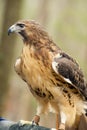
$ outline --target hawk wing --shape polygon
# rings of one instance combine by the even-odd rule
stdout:
[[[58,76],[59,76],[66,82],[72,85],[85,99],[86,101],[87,99],[87,84],[85,80],[84,81],[84,76],[81,70],[75,60],[68,55],[63,52],[59,53],[54,57],[52,64],[52,67],[56,74],[58,74]]]

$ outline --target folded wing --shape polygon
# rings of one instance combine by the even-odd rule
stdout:
[[[52,67],[56,74],[60,75],[66,82],[74,86],[82,96],[83,97],[84,97],[86,101],[87,99],[87,84],[84,78],[84,76],[80,68],[79,67],[79,66],[74,59],[69,56],[63,52],[61,53],[56,55],[54,58],[52,63]]]

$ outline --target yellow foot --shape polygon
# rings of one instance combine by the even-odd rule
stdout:
[[[58,130],[65,130],[65,124],[61,123],[59,126]]]
[[[19,126],[24,126],[22,125],[30,124],[31,126],[32,122],[30,121],[20,120],[19,122]]]
[[[33,124],[35,125],[39,125],[40,117],[41,116],[35,115],[32,121]]]
[[[39,125],[40,117],[41,116],[35,115],[32,121],[29,121],[21,120],[18,122],[20,127],[21,126],[28,124],[33,125]]]

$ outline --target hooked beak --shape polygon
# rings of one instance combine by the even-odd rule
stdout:
[[[8,30],[8,35],[9,35],[14,32],[16,32],[16,25],[12,25]]]

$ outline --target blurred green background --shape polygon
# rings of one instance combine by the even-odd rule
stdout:
[[[0,0],[0,116],[1,116],[5,117],[11,120],[17,121],[21,119],[27,120],[31,120],[35,114],[36,110],[36,102],[32,95],[29,91],[27,86],[14,71],[14,64],[16,59],[20,54],[23,46],[22,41],[16,34],[10,36],[12,37],[8,37],[7,32],[8,28],[17,21],[21,19],[32,19],[37,21],[43,25],[52,37],[55,42],[66,52],[78,61],[79,64],[83,71],[86,78],[87,80],[87,0]],[[50,114],[47,116],[42,116],[41,120],[41,124],[42,124],[48,127],[55,127],[55,116],[54,114]]]

